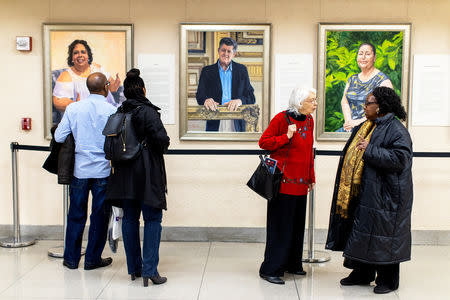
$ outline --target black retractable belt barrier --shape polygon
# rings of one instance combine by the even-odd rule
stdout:
[[[253,155],[268,154],[271,152],[266,150],[242,149],[171,149],[165,154],[170,155]],[[46,146],[21,145],[14,142],[10,144],[12,150],[20,150],[43,151],[50,151],[50,147]],[[450,157],[450,152],[413,152],[413,157],[428,157],[432,158],[441,157]],[[343,152],[339,150],[319,150],[315,149],[315,155],[324,156],[340,156]]]
[[[3,240],[0,240],[0,247],[23,247],[31,245],[35,243],[35,239],[25,238],[20,236],[20,223],[19,218],[18,195],[17,157],[18,150],[43,151],[50,151],[50,147],[46,146],[20,145],[16,142],[11,142],[12,162],[12,177],[13,199],[14,221],[14,237]],[[265,150],[241,149],[171,149],[165,154],[170,155],[252,155],[269,154],[270,152]],[[315,189],[312,189],[309,194],[308,231],[308,250],[303,261],[315,263],[328,261],[330,258],[324,251],[320,256],[316,255],[321,251],[314,251],[314,199]],[[414,152],[413,157],[422,157],[439,158],[450,157],[450,152]],[[314,148],[314,159],[317,155],[328,156],[340,156],[343,151],[329,150],[318,150]],[[65,184],[63,193],[64,203],[64,218],[66,218],[67,211],[68,195],[68,186]],[[52,252],[51,248],[48,255],[56,257],[63,257],[60,251]],[[66,219],[64,220],[64,234],[66,230]]]
[[[18,192],[18,179],[17,156],[18,148],[17,150],[18,143],[15,142],[11,143],[12,165],[12,186],[13,208],[13,227],[14,233],[13,237],[9,237],[5,239],[0,240],[0,247],[13,248],[24,247],[29,246],[35,244],[36,240],[30,237],[21,236],[20,229],[19,209]]]

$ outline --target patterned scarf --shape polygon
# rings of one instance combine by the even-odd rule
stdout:
[[[338,192],[336,209],[336,213],[346,220],[349,216],[349,204],[352,198],[358,196],[362,173],[364,165],[363,156],[365,149],[357,150],[356,145],[358,141],[358,136],[361,136],[369,142],[372,134],[376,126],[373,122],[368,120],[363,124],[355,135],[348,148],[344,158],[340,179],[340,183]]]

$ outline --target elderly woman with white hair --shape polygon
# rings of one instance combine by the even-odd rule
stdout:
[[[278,113],[271,121],[268,128],[264,132],[259,141],[260,148],[271,151],[270,157],[277,161],[277,167],[284,172],[278,196],[268,203],[267,216],[266,245],[264,259],[259,271],[260,277],[274,284],[285,284],[281,278],[285,272],[298,275],[307,275],[302,266],[303,241],[304,235],[307,193],[313,187],[315,180],[313,150],[313,119],[311,115],[317,107],[316,96],[316,90],[312,88],[295,88],[292,92],[289,102],[289,108],[285,111]]]

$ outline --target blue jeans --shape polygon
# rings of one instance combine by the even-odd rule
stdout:
[[[78,266],[81,255],[81,248],[83,233],[87,217],[87,210],[89,190],[92,194],[92,203],[88,241],[85,257],[85,264],[92,265],[100,263],[101,259],[101,255],[105,246],[107,235],[108,224],[110,213],[110,207],[104,204],[105,200],[106,187],[108,178],[99,178],[79,179],[74,177],[70,185],[70,202],[67,222],[66,239],[64,253],[64,259],[70,266]]]
[[[158,274],[157,268],[159,261],[159,248],[161,237],[161,233],[162,209],[158,209],[143,205],[141,207],[137,206],[130,206],[124,205],[123,210],[124,213],[122,221],[122,231],[128,271],[129,274],[141,273],[145,277],[150,277]],[[141,211],[142,211],[144,222],[143,255],[141,255],[140,239],[139,230],[140,222],[139,220]]]

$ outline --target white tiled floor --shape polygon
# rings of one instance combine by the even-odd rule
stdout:
[[[81,266],[78,270],[70,270],[63,267],[61,259],[49,258],[46,253],[49,248],[60,245],[62,241],[39,241],[36,245],[25,248],[14,249],[0,248],[0,299],[203,299],[356,299],[450,299],[450,246],[413,246],[413,261],[401,264],[400,287],[398,291],[387,295],[374,295],[372,286],[343,287],[339,286],[339,279],[346,276],[349,271],[342,267],[341,253],[330,253],[332,260],[323,264],[304,264],[308,276],[285,276],[286,285],[282,286],[270,284],[258,277],[258,270],[264,251],[264,244],[256,243],[201,243],[165,242],[161,243],[159,272],[169,278],[165,285],[143,288],[141,280],[131,281],[127,274],[123,245],[119,245],[119,253],[112,255],[107,248],[103,256],[113,256],[114,262],[110,267],[85,272]],[[317,244],[317,250],[324,247]]]

